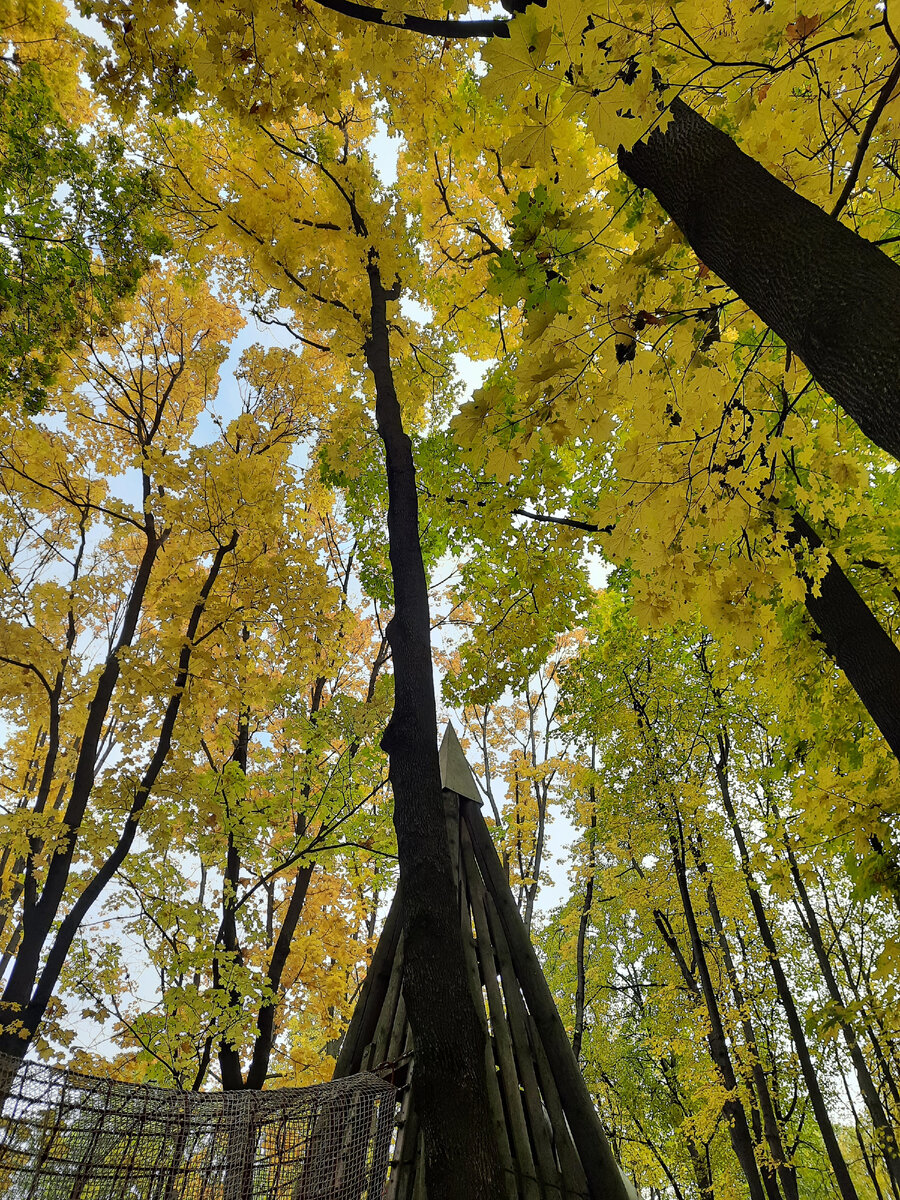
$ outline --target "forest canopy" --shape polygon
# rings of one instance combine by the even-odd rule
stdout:
[[[900,228],[900,17],[885,3],[843,3],[547,0],[482,10],[459,1],[378,7],[342,0],[86,1],[75,15],[45,1],[1,7],[7,49],[0,65],[0,484],[0,684],[3,748],[0,1050],[66,1058],[94,1071],[192,1089],[273,1086],[328,1078],[399,875],[430,1200],[497,1195],[482,1068],[484,1039],[467,987],[437,762],[438,713],[457,721],[511,886],[618,1159],[644,1195],[785,1200],[900,1196],[900,771]]]

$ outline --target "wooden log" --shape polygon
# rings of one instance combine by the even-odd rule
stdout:
[[[401,986],[384,1060],[389,1064],[395,1063],[400,1057],[406,1040],[408,1027],[405,1002],[403,996]]]
[[[526,1112],[531,1133],[535,1162],[542,1192],[551,1196],[561,1196],[562,1183],[553,1148],[549,1125],[549,1113],[544,1111],[541,1093],[534,1067],[532,1048],[529,1041],[525,1007],[507,942],[490,895],[485,895],[485,904],[495,952],[499,964],[508,1021],[511,1033]]]
[[[505,932],[516,975],[545,1051],[579,1158],[584,1168],[591,1200],[631,1200],[626,1182],[614,1157],[575,1058],[542,970],[510,891],[492,840],[478,805],[465,799],[461,804],[462,815],[471,836],[477,861]]]
[[[482,943],[473,941],[473,918],[477,934],[479,919],[475,911],[481,905],[467,886],[461,892],[461,918],[463,925],[464,950],[474,996],[477,1001],[477,1010],[481,1013],[485,1034],[485,1075],[488,1092],[488,1102],[504,1176],[506,1200],[519,1200],[521,1193],[518,1187],[505,1115],[495,1047],[485,1010],[485,995],[490,974],[494,969],[492,954],[486,967],[481,961]],[[467,880],[469,867],[464,849],[459,859],[463,878]],[[477,874],[470,846],[467,856]],[[457,846],[459,847],[460,826],[457,822]],[[490,1013],[490,1001],[488,997],[488,1010]],[[491,1013],[491,1025],[495,1019]],[[496,974],[493,981],[496,987]]]
[[[394,957],[393,968],[371,1043],[363,1059],[363,1070],[374,1070],[387,1061],[389,1042],[400,1003],[404,968],[404,943],[402,937],[398,942]]]
[[[486,894],[467,829],[462,827],[462,847],[464,866],[478,940],[478,951],[491,1021],[491,1030],[495,1046],[514,1160],[514,1167],[519,1180],[519,1193],[526,1200],[540,1200],[536,1167],[530,1140],[512,1039],[498,977],[499,972],[484,904]]]
[[[555,1151],[559,1162],[563,1184],[563,1200],[586,1200],[589,1194],[586,1176],[572,1139],[549,1063],[531,1014],[526,1010],[525,1016],[535,1056],[535,1064],[543,1098],[548,1109],[554,1140]]]
[[[390,982],[401,931],[400,893],[398,888],[393,900],[358,999],[351,1021],[344,1038],[333,1075],[336,1080],[360,1072],[363,1052],[373,1038],[386,993]]]
[[[401,1172],[401,1189],[399,1193],[399,1200],[414,1200],[417,1190],[424,1189],[424,1167],[422,1158],[423,1138],[416,1110],[412,1108],[410,1125],[406,1132],[404,1151]]]

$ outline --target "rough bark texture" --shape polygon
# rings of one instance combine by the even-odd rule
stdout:
[[[817,597],[808,585],[805,600],[806,609],[821,633],[827,649],[846,676],[895,754],[900,758],[900,651],[834,559],[830,558],[829,565]],[[801,515],[795,512],[787,539],[793,548],[805,541],[812,550],[822,546],[822,541]]]
[[[900,459],[900,266],[879,249],[786,186],[740,150],[732,140],[677,99],[671,105],[673,120],[664,132],[655,131],[628,152],[620,148],[619,165],[635,184],[652,192],[701,259],[753,309],[803,361],[814,377],[873,442]]]
[[[456,882],[453,877],[442,799],[430,639],[430,611],[420,543],[414,461],[393,383],[386,304],[397,297],[383,288],[374,252],[367,267],[371,292],[371,332],[364,349],[375,384],[377,429],[384,444],[389,496],[388,524],[395,611],[387,629],[394,665],[395,697],[393,714],[381,745],[389,755],[401,880],[401,896],[406,958],[404,994],[415,1046],[414,1101],[424,1133],[428,1200],[490,1200],[503,1193],[484,1080],[485,1036],[468,988]]]

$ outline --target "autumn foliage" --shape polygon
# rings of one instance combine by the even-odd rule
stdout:
[[[802,12],[795,3],[512,3],[506,16],[425,4],[112,2],[82,5],[79,33],[56,4],[6,5],[0,14],[10,49],[0,71],[0,399],[0,579],[2,1050],[71,1056],[83,1066],[190,1089],[256,1087],[328,1077],[400,866],[412,969],[408,1007],[419,1042],[431,1198],[492,1195],[490,1137],[465,1138],[481,1097],[479,1028],[454,963],[462,938],[442,842],[432,662],[480,782],[503,862],[619,1158],[645,1195],[766,1200],[900,1196],[899,510],[900,280],[898,223],[900,27],[891,6],[858,0]]]

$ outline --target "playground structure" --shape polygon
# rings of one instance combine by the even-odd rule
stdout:
[[[0,1194],[12,1200],[425,1200],[424,1146],[415,1110],[415,1049],[403,999],[402,895],[397,889],[330,1082],[305,1088],[193,1093],[100,1078],[16,1059],[0,1059]],[[637,1200],[614,1159],[482,815],[477,786],[451,725],[439,749],[449,847],[457,883],[469,983],[486,1032],[486,1075],[494,1133],[505,1180],[504,1200]]]

